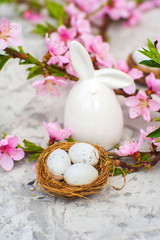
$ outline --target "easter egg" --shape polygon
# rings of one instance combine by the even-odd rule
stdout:
[[[69,156],[67,152],[61,149],[57,149],[53,151],[48,157],[47,161],[47,165],[48,169],[52,172],[57,180],[62,180],[64,177],[64,172],[66,168],[67,167],[71,165],[71,161]]]
[[[70,157],[72,162],[75,163],[79,163],[77,162],[83,163],[87,163],[94,166],[95,165],[96,165],[99,159],[99,154],[97,149],[93,146],[87,143],[76,143],[70,148],[68,153]]]
[[[66,183],[72,186],[75,186],[88,184],[94,181],[98,176],[98,172],[94,167],[89,164],[85,163],[75,163],[65,169],[64,176]]]

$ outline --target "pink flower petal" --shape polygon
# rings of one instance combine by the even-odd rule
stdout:
[[[46,87],[44,86],[40,88],[36,88],[36,95],[39,96],[44,96],[48,94],[48,91]]]
[[[54,78],[56,79],[52,82],[55,82],[57,85],[65,87],[66,86],[68,86],[68,84],[66,80],[67,79],[60,78],[56,77],[58,78]]]
[[[8,47],[8,43],[4,40],[0,38],[0,49],[3,50],[7,47]]]
[[[14,162],[12,158],[8,155],[3,155],[2,157],[1,155],[0,164],[4,170],[8,171],[12,170],[13,166],[14,166]]]
[[[142,90],[140,90],[137,95],[137,99],[138,98],[141,100],[146,100],[147,98],[147,94]]]
[[[15,148],[15,150],[14,148],[10,154],[10,155],[14,160],[18,161],[22,159],[23,157],[24,159],[25,154],[23,150],[24,149],[18,148]]]
[[[18,137],[15,135],[7,135],[5,139],[6,139],[8,140],[8,144],[12,147],[14,148],[15,147],[18,145]]]
[[[160,91],[160,79],[156,79],[153,73],[150,73],[145,79],[146,82],[148,86],[151,90],[156,92]]]
[[[126,73],[128,73],[128,69],[129,70],[127,65],[125,61],[121,60],[114,62],[114,68],[122,71]]]
[[[60,95],[58,88],[55,86],[50,89],[48,89],[48,93],[51,93],[49,94],[56,96],[57,97],[61,96]]]
[[[9,45],[20,46],[24,45],[23,44],[22,40],[17,37],[16,38],[8,37],[7,41]]]
[[[154,111],[159,111],[160,109],[160,104],[156,101],[152,99],[149,99],[148,104],[149,104],[149,108]]]
[[[134,94],[136,89],[136,86],[134,82],[131,86],[124,88],[123,89],[125,93],[130,94]]]
[[[0,32],[4,32],[9,30],[10,28],[10,23],[8,19],[6,18],[2,18],[0,21]]]
[[[45,81],[43,80],[38,80],[34,82],[33,81],[32,87],[36,88],[37,87],[42,87],[44,85]]]
[[[136,107],[140,102],[137,98],[136,96],[132,96],[127,98],[124,100],[124,101],[127,106],[132,107]]]
[[[131,76],[131,78],[136,79],[138,79],[142,77],[143,75],[142,71],[139,70],[134,68],[132,69],[128,72],[129,76]]]
[[[143,110],[143,114],[142,112],[144,120],[147,120],[145,121],[150,122],[150,111],[148,107],[145,107]]]
[[[129,109],[129,112],[130,118],[134,119],[135,118],[139,116],[141,112],[139,108],[139,105],[138,107],[132,108]]]

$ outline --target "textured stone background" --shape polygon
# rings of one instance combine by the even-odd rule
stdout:
[[[0,240],[68,240],[105,240],[109,239],[116,240],[144,240],[148,239],[156,240],[160,240],[160,206],[159,202],[160,192],[160,164],[149,171],[143,171],[128,175],[126,184],[122,191],[117,191],[112,188],[112,185],[119,187],[123,184],[123,178],[119,176],[114,178],[108,186],[98,194],[92,195],[89,202],[82,199],[66,200],[46,195],[40,191],[31,198],[31,191],[32,187],[28,183],[36,179],[36,175],[30,168],[30,164],[27,158],[16,163],[13,171],[7,173],[0,168]],[[27,74],[24,66],[18,66],[18,60],[11,60],[0,73],[0,130],[10,134],[17,134],[22,142],[25,137],[28,140],[32,141],[45,147],[48,140],[48,135],[41,121],[51,122],[56,120],[60,123],[63,123],[63,112],[65,100],[70,87],[67,88],[61,92],[61,97],[57,99],[49,96],[43,98],[35,96],[35,90],[31,87],[34,80],[26,81]],[[155,9],[145,14],[141,22],[138,26],[131,28],[123,28],[118,24],[113,24],[109,30],[109,34],[111,41],[111,51],[115,58],[125,60],[130,52],[137,46],[143,46],[146,42],[147,37],[153,40],[160,34],[159,21],[160,23],[160,9]],[[40,59],[46,51],[44,39],[30,33],[33,27],[30,23],[24,21],[16,16],[11,6],[0,6],[0,18],[7,17],[13,22],[18,22],[22,24],[23,29],[22,36],[24,43],[24,49]],[[130,120],[128,116],[128,111],[124,105],[121,99],[125,119],[125,127],[122,141],[131,139],[138,136],[140,128],[146,129],[147,125],[142,119]],[[147,141],[144,150],[149,147]],[[154,114],[153,119],[158,115]]]

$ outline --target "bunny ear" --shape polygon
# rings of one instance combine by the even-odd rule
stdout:
[[[74,69],[78,75],[80,79],[84,80],[89,79],[93,79],[95,75],[95,73],[91,59],[87,51],[83,46],[82,44],[81,44],[77,41],[72,41],[70,45],[70,57],[72,65]]]
[[[114,89],[127,87],[133,84],[134,81],[133,80],[129,75],[119,70],[109,68],[107,69],[103,69],[97,70],[95,71],[95,75],[97,80],[102,82],[106,84],[109,87]]]

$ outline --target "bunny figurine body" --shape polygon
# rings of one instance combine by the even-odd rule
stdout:
[[[64,114],[64,124],[65,128],[70,128],[72,131],[72,137],[77,141],[89,142],[95,144],[103,146],[107,150],[111,149],[115,145],[119,142],[123,132],[123,116],[121,107],[113,90],[111,89],[119,88],[123,88],[128,86],[132,84],[133,82],[132,78],[126,74],[118,70],[112,69],[106,69],[94,70],[92,62],[88,53],[84,47],[80,43],[76,41],[72,41],[70,47],[70,56],[72,64],[79,77],[79,81],[74,85],[69,94],[66,102]]]

